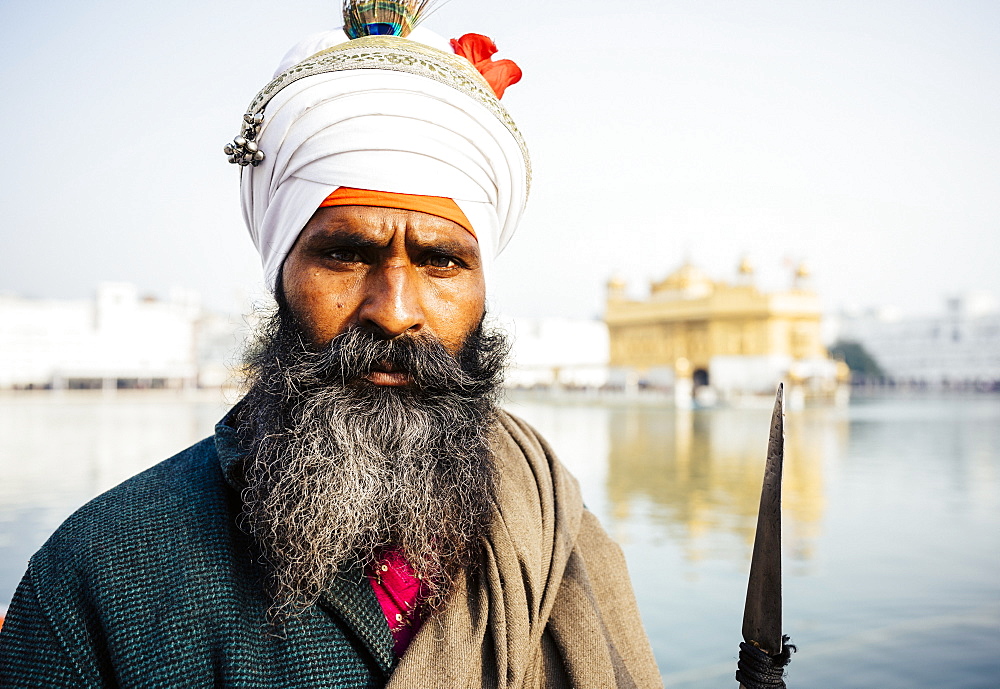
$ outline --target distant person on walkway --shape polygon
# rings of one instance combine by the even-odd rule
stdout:
[[[357,2],[345,6],[345,28],[312,37],[293,49],[251,106],[226,154],[242,171],[242,210],[278,305],[247,354],[248,392],[207,439],[98,497],[69,518],[32,558],[0,633],[0,687],[56,687],[659,687],[661,683],[620,553],[582,502],[577,484],[534,430],[498,407],[507,341],[483,324],[493,260],[514,232],[527,198],[530,169],[524,141],[498,97],[521,73],[511,61],[493,61],[493,42],[472,33],[450,43],[414,25],[420,2]]]

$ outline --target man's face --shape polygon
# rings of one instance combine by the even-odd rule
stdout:
[[[341,570],[353,562],[371,566],[386,549],[406,557],[426,588],[425,607],[440,607],[466,568],[478,560],[480,544],[491,522],[499,478],[491,447],[508,347],[503,333],[482,327],[485,297],[478,242],[456,223],[423,213],[361,206],[320,209],[304,229],[284,264],[277,310],[262,321],[259,339],[246,351],[247,389],[235,427],[247,455],[243,465],[245,525],[261,547],[271,574],[272,614],[301,610],[312,604]]]
[[[282,274],[284,295],[293,314],[312,345],[326,345],[332,338],[356,326],[389,340],[406,335],[433,335],[450,353],[456,354],[468,335],[479,325],[485,309],[485,287],[478,241],[461,226],[449,220],[420,212],[365,206],[345,206],[319,209],[303,230],[285,261]],[[376,370],[368,378],[375,385],[398,386],[408,384],[408,375],[402,371]]]

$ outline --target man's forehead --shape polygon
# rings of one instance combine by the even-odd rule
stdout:
[[[338,206],[318,209],[306,229],[309,234],[317,238],[352,240],[366,243],[387,244],[400,231],[406,232],[406,243],[425,244],[436,244],[443,243],[456,244],[467,248],[478,248],[478,241],[460,225],[448,219],[417,211],[368,206]]]

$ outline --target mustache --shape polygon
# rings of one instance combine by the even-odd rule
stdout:
[[[466,339],[456,354],[452,354],[440,340],[429,334],[407,335],[391,339],[385,339],[366,329],[354,327],[336,336],[325,347],[306,355],[303,382],[309,381],[318,386],[336,384],[346,387],[374,387],[366,378],[375,371],[395,371],[408,373],[411,391],[423,394],[443,394],[475,397],[494,389],[502,377],[503,362],[510,351],[503,334],[487,332],[480,324]]]

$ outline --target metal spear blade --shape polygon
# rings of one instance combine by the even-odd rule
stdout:
[[[783,422],[783,386],[779,385],[772,415],[765,470],[748,585],[742,632],[744,641],[755,645],[768,654],[773,655],[782,652],[781,524],[781,487],[784,443]]]

